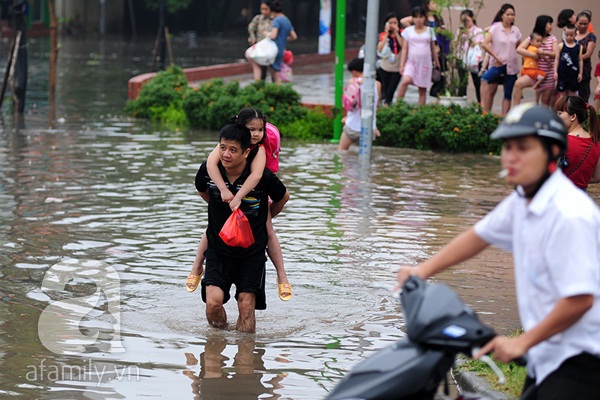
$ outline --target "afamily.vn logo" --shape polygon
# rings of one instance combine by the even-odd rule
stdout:
[[[93,352],[118,353],[124,351],[120,335],[120,281],[117,271],[106,263],[98,261],[69,259],[51,266],[44,276],[41,289],[48,298],[49,304],[41,313],[38,323],[38,334],[42,344],[49,350],[57,354],[84,355]]]

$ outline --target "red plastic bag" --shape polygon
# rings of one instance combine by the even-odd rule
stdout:
[[[254,244],[254,237],[248,220],[244,213],[238,207],[227,220],[223,226],[219,234],[220,238],[228,245],[234,247],[241,247],[246,248]]]

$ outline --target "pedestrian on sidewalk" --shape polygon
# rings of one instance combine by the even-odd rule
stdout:
[[[400,56],[403,40],[400,35],[401,35],[398,17],[395,12],[390,12],[385,17],[385,26],[384,31],[380,34],[377,48],[377,52],[380,58],[380,66],[378,72],[381,79],[382,92],[381,101],[383,106],[387,106],[392,104],[395,93],[401,78],[399,70],[400,62]]]
[[[276,44],[278,49],[278,54],[273,64],[271,64],[271,68],[273,71],[273,79],[276,84],[282,84],[281,70],[283,58],[287,42],[292,41],[297,39],[297,35],[291,22],[288,17],[284,14],[282,5],[280,1],[276,0],[271,3],[271,7],[273,19],[272,26],[269,36]]]
[[[271,2],[268,0],[263,0],[260,4],[260,13],[254,17],[248,26],[248,41],[249,45],[253,45],[265,38],[268,33],[271,29],[272,23],[272,17]],[[255,63],[252,63],[254,79],[257,80],[265,80],[267,75],[268,67],[259,65]]]
[[[398,99],[403,99],[410,84],[418,87],[419,98],[418,103],[420,106],[426,104],[426,98],[427,90],[432,86],[432,77],[433,65],[440,69],[440,64],[435,46],[436,41],[434,29],[425,24],[427,16],[426,11],[421,7],[415,7],[412,11],[412,20],[414,24],[403,30],[402,35],[404,42],[401,53],[400,66],[400,73],[402,76],[398,91]]]

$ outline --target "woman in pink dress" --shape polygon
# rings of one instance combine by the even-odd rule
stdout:
[[[436,50],[435,49],[435,34],[432,28],[425,25],[426,15],[426,11],[421,7],[416,7],[412,9],[413,25],[405,29],[402,33],[402,37],[404,40],[400,58],[400,73],[402,77],[398,93],[398,99],[403,99],[407,91],[408,85],[413,85],[418,87],[419,95],[418,105],[422,105],[426,104],[426,92],[432,83],[432,71],[433,67],[432,60],[439,69],[440,65]]]
[[[536,55],[527,51],[530,42],[529,38],[524,39],[522,43],[518,46],[517,51],[520,55],[537,58],[540,70],[546,72],[546,77],[536,89],[543,105],[552,106],[555,92],[556,81],[554,75],[554,64],[555,56],[558,50],[558,45],[557,38],[551,34],[552,28],[553,18],[547,15],[541,15],[537,17],[533,32],[537,33],[542,36],[542,43]],[[533,78],[523,75],[515,83],[513,95],[513,101],[514,105],[518,105],[522,98],[522,93],[523,89],[532,87],[535,82]]]

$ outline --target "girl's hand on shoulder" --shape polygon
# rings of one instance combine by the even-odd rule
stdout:
[[[234,211],[238,208],[239,208],[241,204],[241,200],[236,197],[234,197],[229,203],[231,211],[233,212]]]
[[[222,191],[221,194],[222,201],[226,203],[230,203],[234,198],[234,195],[228,190],[224,191]]]

